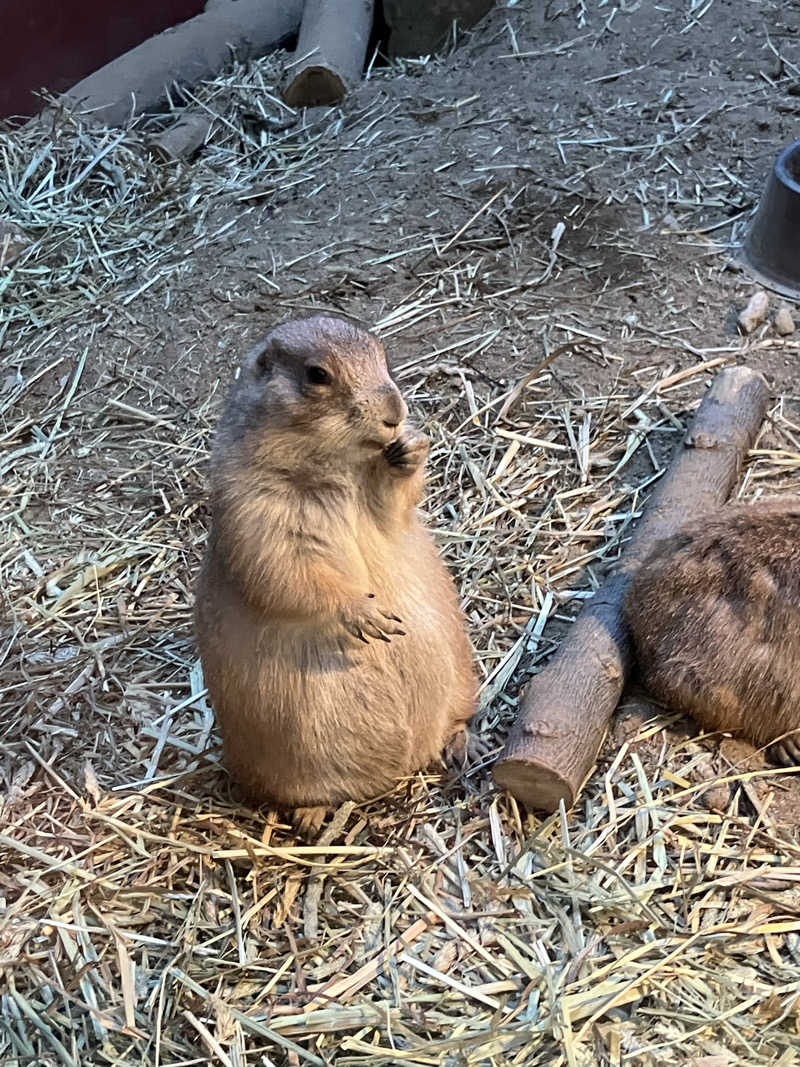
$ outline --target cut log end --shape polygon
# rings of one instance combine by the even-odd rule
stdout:
[[[297,59],[291,65],[292,72],[283,94],[287,103],[294,108],[335,105],[341,102],[349,89],[361,79],[373,18],[374,0],[305,0],[302,20],[296,48]]]
[[[154,136],[150,142],[151,151],[163,161],[176,161],[188,159],[201,148],[209,134],[213,121],[208,115],[187,112],[177,122]]]
[[[334,71],[322,66],[311,66],[305,68],[287,87],[284,93],[284,99],[289,106],[295,108],[336,105],[345,97],[347,89],[344,81]]]
[[[542,811],[550,813],[558,810],[561,801],[563,800],[566,808],[570,809],[575,799],[575,792],[570,782],[551,766],[544,762],[531,758],[516,758],[512,756],[499,761],[493,769],[494,778],[498,786],[511,794],[530,811]]]

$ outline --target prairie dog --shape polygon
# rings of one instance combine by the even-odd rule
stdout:
[[[643,679],[653,696],[675,710],[691,715],[705,730],[737,732],[758,746],[769,746],[768,755],[775,762],[786,765],[800,764],[800,497],[787,497],[746,505],[729,505],[701,520],[691,523],[657,546],[634,577],[626,602],[626,613]]]
[[[328,807],[349,799],[368,799],[392,787],[397,779],[430,764],[455,735],[463,734],[474,711],[476,688],[471,651],[455,586],[416,510],[422,491],[428,439],[406,423],[407,408],[388,370],[383,347],[374,335],[346,320],[326,315],[278,325],[247,355],[219,424],[210,464],[212,524],[196,594],[195,629],[206,682],[222,735],[225,761],[233,777],[252,798],[292,808],[314,809],[305,825],[309,830]]]

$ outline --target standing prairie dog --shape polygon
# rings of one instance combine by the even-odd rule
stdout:
[[[769,746],[768,755],[775,762],[788,766],[800,763],[800,497],[785,497],[748,505],[730,505],[688,525],[656,547],[634,577],[626,602],[626,618],[630,627],[643,680],[654,697],[675,710],[691,715],[705,730],[737,733],[759,746]]]
[[[418,512],[429,441],[406,423],[407,408],[387,368],[384,348],[374,335],[344,319],[320,315],[279,325],[248,354],[219,424],[211,460],[212,525],[196,594],[195,628],[205,679],[223,738],[225,761],[232,775],[251,797],[298,809],[306,830],[318,823],[326,808],[348,799],[365,800],[390,788],[399,778],[431,764],[449,740],[463,733],[474,711],[476,689],[471,652],[455,587]]]

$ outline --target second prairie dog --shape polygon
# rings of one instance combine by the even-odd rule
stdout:
[[[219,424],[211,462],[212,527],[197,590],[196,634],[206,681],[223,738],[225,760],[233,777],[255,799],[307,810],[306,827],[310,829],[329,805],[373,797],[437,758],[447,742],[465,728],[474,711],[476,689],[471,650],[455,586],[417,512],[429,443],[425,436],[405,423],[407,408],[388,370],[383,346],[371,333],[342,318],[318,316],[279,325],[248,355]]]
[[[691,523],[657,546],[634,577],[627,601],[626,613],[644,683],[655,698],[677,711],[689,714],[706,730],[737,733],[759,746],[769,746],[771,760],[786,765],[800,764],[800,497],[789,497],[745,505],[728,505],[707,518]]]

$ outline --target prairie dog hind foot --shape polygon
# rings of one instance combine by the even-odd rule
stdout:
[[[446,764],[461,772],[473,765],[479,764],[499,747],[495,742],[469,725],[464,725],[457,730],[446,744],[443,753],[443,759]]]
[[[292,822],[299,835],[308,841],[315,841],[330,809],[323,806],[315,806],[313,807],[303,807],[295,808],[292,814]]]
[[[788,768],[793,767],[800,771],[800,732],[795,732],[794,734],[786,737],[769,746],[766,750],[766,757],[775,765]]]

